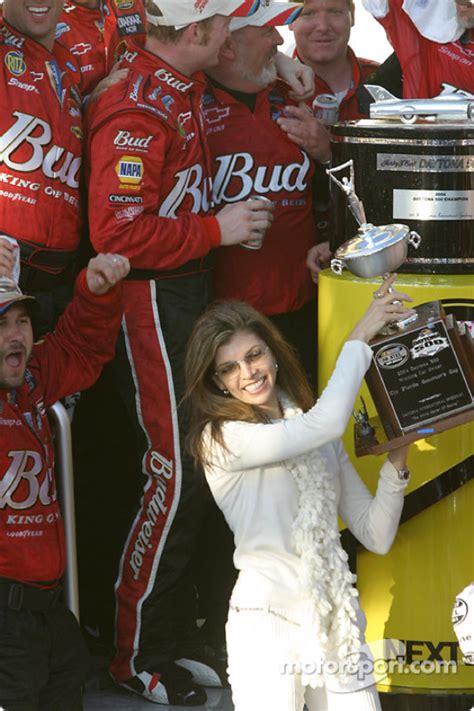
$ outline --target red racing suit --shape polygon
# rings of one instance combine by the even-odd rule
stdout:
[[[429,98],[437,96],[442,90],[442,84],[447,83],[464,90],[474,93],[474,30],[467,30],[461,38],[454,42],[444,43],[437,43],[422,36],[408,15],[402,8],[403,0],[389,0],[389,11],[385,17],[377,19],[385,29],[388,37],[399,59],[403,74],[403,92],[405,98]]]
[[[106,75],[105,43],[104,43],[102,14],[100,9],[92,9],[78,4],[74,1],[65,3],[56,28],[56,37],[73,54],[81,72],[80,90],[84,97],[90,94],[97,84]]]
[[[73,258],[79,244],[81,221],[79,199],[79,187],[82,147],[81,99],[72,76],[80,74],[69,52],[56,41],[52,55],[40,44],[20,34],[0,19],[0,131],[2,150],[0,157],[0,231],[22,241],[22,261],[39,269],[58,275]]]
[[[370,59],[358,58],[350,47],[348,47],[348,55],[351,62],[352,72],[352,80],[351,85],[347,93],[342,100],[339,106],[338,120],[343,121],[356,120],[360,118],[366,118],[368,115],[366,111],[362,110],[359,104],[359,98],[357,94],[358,89],[363,85],[371,74],[373,74],[379,65]],[[308,105],[312,105],[313,101],[321,94],[333,94],[334,92],[324,79],[319,76],[315,73],[315,91],[312,99],[307,100]],[[302,61],[297,52],[295,52],[295,56]]]
[[[34,345],[23,385],[17,389],[0,389],[0,577],[35,585],[49,587],[58,582],[64,572],[65,554],[63,525],[57,500],[53,441],[46,409],[59,399],[74,392],[88,388],[97,378],[104,363],[112,358],[121,315],[121,287],[116,287],[103,296],[95,296],[88,290],[84,270],[77,279],[74,299],[61,318],[54,333],[47,335],[44,340]]]
[[[217,219],[209,215],[211,196],[211,168],[203,130],[201,103],[205,82],[179,74],[157,56],[137,46],[124,57],[130,72],[127,79],[112,87],[91,105],[88,120],[89,215],[91,243],[99,251],[118,251],[130,258],[132,270],[125,284],[125,311],[116,359],[112,365],[114,381],[137,433],[136,458],[144,486],[142,498],[130,504],[135,516],[124,548],[117,584],[116,655],[112,663],[112,674],[120,682],[144,670],[160,671],[160,664],[189,655],[189,638],[194,632],[195,593],[190,576],[190,561],[202,508],[203,482],[196,474],[180,440],[186,427],[176,406],[183,391],[183,359],[191,328],[210,300],[210,250],[221,242]]]
[[[281,115],[285,106],[292,103],[288,96],[287,84],[278,80],[273,87],[269,87],[258,93],[254,111],[222,88],[211,87],[204,97],[204,110],[207,138],[212,159],[214,201],[217,206],[248,199],[251,195],[264,196],[275,203],[274,222],[267,232],[261,250],[253,250],[237,245],[217,250],[215,273],[216,296],[220,298],[244,300],[267,315],[296,311],[314,298],[314,288],[306,262],[307,251],[316,244],[316,230],[312,207],[312,181],[314,169],[313,162],[304,151],[289,139],[276,122]]]
[[[202,131],[201,97],[205,87],[203,82],[182,76],[148,51],[137,47],[122,65],[130,70],[128,78],[114,86],[93,102],[87,116],[89,142],[88,149],[88,169],[90,177],[89,216],[91,240],[97,251],[119,251],[129,258],[133,269],[158,271],[182,268],[189,261],[203,258],[220,243],[220,231],[215,217],[205,217],[210,208],[210,170],[208,153]],[[190,271],[201,271],[205,266],[198,261],[189,266]]]

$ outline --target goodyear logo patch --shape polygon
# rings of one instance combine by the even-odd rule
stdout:
[[[15,76],[19,76],[23,75],[26,71],[27,67],[22,54],[16,51],[11,51],[6,54],[4,61],[10,73]]]
[[[120,10],[126,10],[130,9],[134,7],[134,0],[115,0],[116,7]]]
[[[138,189],[142,181],[144,173],[144,168],[142,159],[140,157],[124,155],[116,164],[116,172],[118,176],[120,184],[131,189]]]

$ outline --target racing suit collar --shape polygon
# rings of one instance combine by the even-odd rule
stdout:
[[[171,82],[178,83],[180,87],[179,92],[183,97],[190,93],[197,92],[202,93],[207,85],[204,72],[199,71],[190,76],[185,75],[166,62],[164,59],[143,47],[134,47],[134,52],[141,57],[140,66],[140,71],[143,71],[143,64],[157,78],[167,83]]]

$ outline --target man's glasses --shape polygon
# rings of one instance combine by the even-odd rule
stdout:
[[[214,374],[224,380],[232,379],[238,375],[241,367],[241,363],[245,363],[249,367],[253,366],[258,367],[265,358],[269,350],[269,345],[264,346],[256,346],[253,348],[240,360],[230,361],[218,366],[215,371]]]

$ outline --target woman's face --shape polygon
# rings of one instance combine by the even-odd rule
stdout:
[[[264,341],[252,331],[241,331],[234,334],[228,342],[217,350],[214,365],[214,380],[220,389],[229,391],[230,396],[248,404],[254,405],[266,410],[268,415],[273,418],[277,418],[281,416],[276,393],[276,375],[277,371],[274,356]]]

